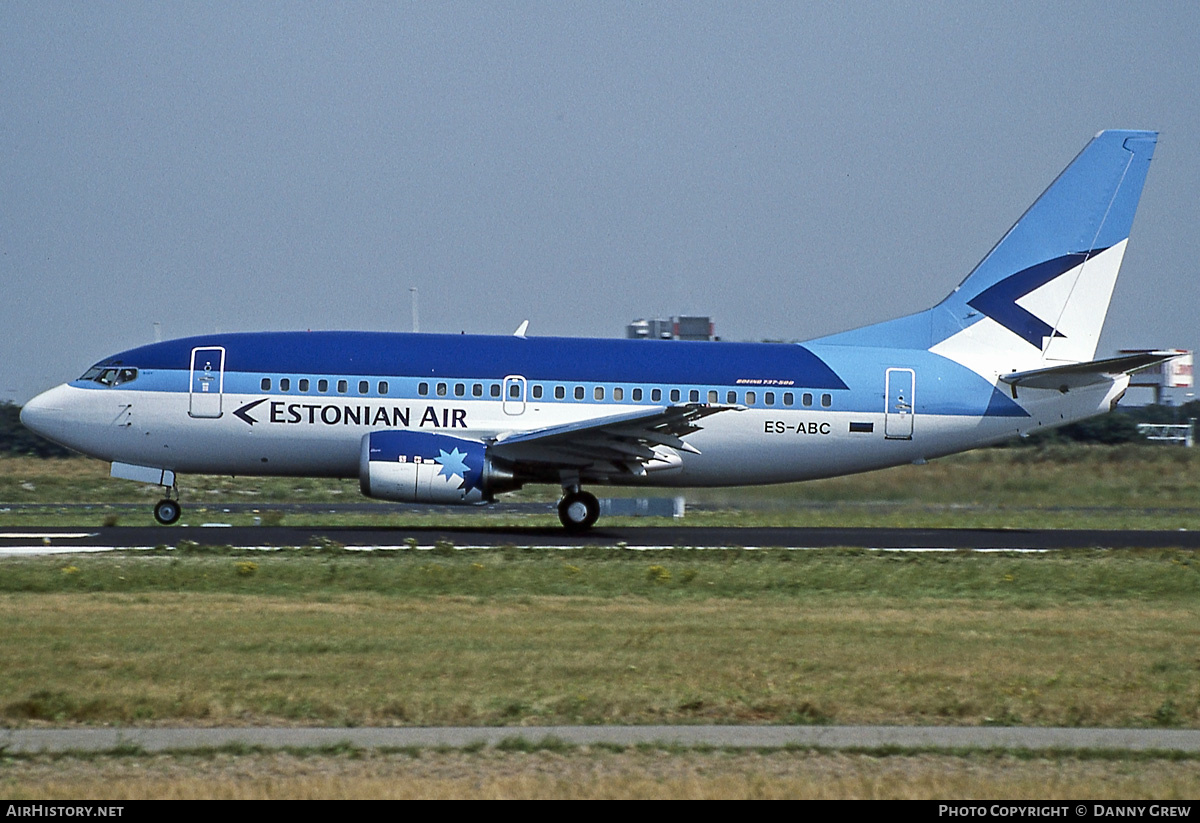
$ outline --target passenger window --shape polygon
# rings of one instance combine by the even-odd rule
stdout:
[[[472,387],[472,395],[475,397],[482,397],[483,393],[483,389],[482,384],[476,383]]]
[[[436,386],[436,392],[437,396],[446,396],[448,389],[447,383],[437,383]]]
[[[581,386],[576,386],[574,390],[574,398],[577,400],[584,400],[584,388]]]
[[[279,386],[281,391],[286,392],[290,390],[290,379],[286,378],[281,378],[279,382]]]
[[[367,394],[369,391],[369,381],[364,380],[360,381],[359,380],[358,389],[359,394]]]
[[[429,387],[429,383],[423,382],[419,383],[418,390],[419,395],[424,396],[428,395]]]
[[[651,391],[651,398],[652,402],[660,402],[662,395],[661,389],[656,388]]]
[[[344,379],[340,379],[337,384],[337,389],[338,393],[346,393],[348,389],[348,381]]]
[[[714,390],[710,390],[708,393],[708,402],[714,404],[718,402],[718,392]]]
[[[499,398],[501,391],[499,384],[490,384],[490,396],[494,398]]]
[[[813,395],[810,393],[804,393],[802,396],[802,405],[806,407],[811,407],[813,403]]]
[[[680,398],[680,389],[672,389],[670,393],[670,398],[671,402],[678,402]]]
[[[832,398],[830,394],[822,394],[821,399],[821,405],[826,408],[830,407],[832,402]]]
[[[521,384],[514,381],[509,386],[509,396],[513,399],[519,399],[521,396]]]
[[[327,379],[320,379],[318,382],[318,392],[324,393],[328,391],[329,384]]]
[[[689,401],[694,403],[699,402],[699,390],[690,390],[689,395]]]
[[[641,388],[634,388],[632,391],[632,401],[638,402],[642,400],[643,392]]]
[[[532,397],[535,399],[541,399],[543,395],[543,387],[539,384],[535,384],[532,388]]]
[[[619,401],[623,400],[623,389],[620,387],[615,387],[613,391],[613,400]]]
[[[562,386],[556,386],[554,390],[554,395],[555,399],[561,400],[565,398],[565,388]]]
[[[736,391],[727,391],[726,402],[729,404],[736,404]]]
[[[605,396],[605,391],[603,387],[597,386],[594,390],[594,400],[603,400]]]
[[[310,389],[310,381],[307,379],[301,379],[299,382],[299,390],[302,392],[308,392]]]
[[[784,393],[783,399],[784,405],[788,406],[792,406],[794,403],[794,396],[792,392]]]
[[[766,392],[764,395],[764,400],[765,404],[769,406],[774,405],[775,401],[775,396],[774,392]]]
[[[465,394],[465,384],[457,383],[454,388],[454,393],[456,397],[463,397]]]
[[[262,391],[270,391],[272,382],[270,378],[262,378],[260,385]]]
[[[380,395],[384,395],[388,394],[389,390],[389,386],[388,382],[384,381],[380,381],[378,384],[378,392]]]
[[[746,405],[754,405],[756,402],[756,393],[752,391],[746,391]]]

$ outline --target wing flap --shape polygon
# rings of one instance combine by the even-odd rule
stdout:
[[[604,476],[631,474],[639,475],[680,465],[678,452],[701,453],[684,437],[701,429],[699,421],[713,414],[744,409],[740,406],[708,404],[686,404],[676,406],[643,408],[630,413],[588,420],[503,436],[490,445],[489,451],[499,458],[516,463],[581,470]]]

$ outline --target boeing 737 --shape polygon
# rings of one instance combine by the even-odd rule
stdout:
[[[1096,360],[1095,353],[1156,141],[1157,132],[1109,130],[1096,136],[949,296],[928,311],[799,344],[770,344],[527,337],[524,324],[512,337],[362,332],[228,333],[153,343],[103,358],[77,379],[42,393],[25,406],[20,419],[33,431],[80,452],[112,463],[111,476],[162,485],[167,491],[153,511],[159,523],[175,523],[182,513],[175,477],[185,473],[357,477],[364,495],[392,501],[475,505],[532,482],[561,485],[560,518],[567,530],[584,530],[596,523],[600,504],[585,484],[679,487],[782,483],[860,472],[943,456],[1106,413],[1123,397],[1132,372],[1169,358],[1160,352]]]

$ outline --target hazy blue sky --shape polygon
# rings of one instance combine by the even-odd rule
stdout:
[[[1103,127],[1162,130],[1099,355],[1125,347],[1199,347],[1200,2],[499,3],[3,2],[0,7],[0,400],[18,400],[75,376],[100,357],[153,339],[153,321],[170,337],[221,330],[302,329],[411,329],[410,286],[419,287],[422,331],[509,333],[528,317],[531,335],[619,336],[635,316],[708,313],[725,339],[803,339],[926,308],[948,293],[1089,139]]]

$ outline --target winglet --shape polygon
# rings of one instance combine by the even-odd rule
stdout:
[[[529,324],[530,320],[523,320],[512,336],[520,338],[525,338],[526,334]]]

